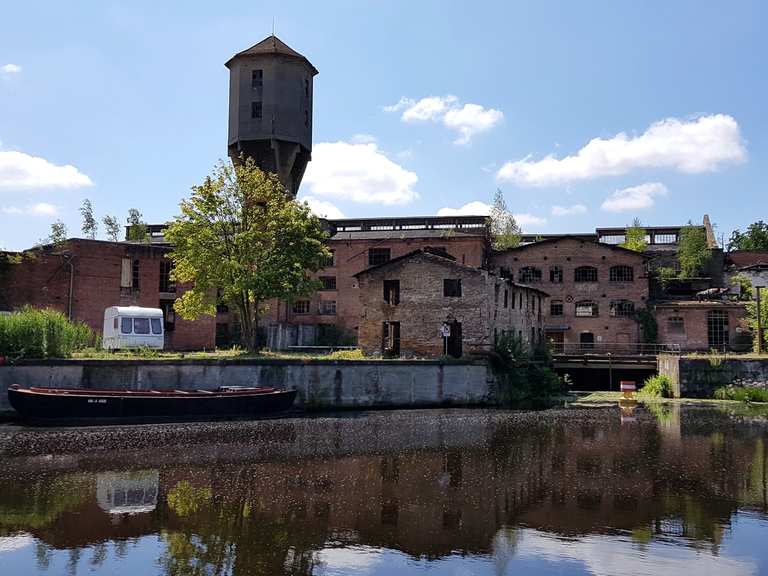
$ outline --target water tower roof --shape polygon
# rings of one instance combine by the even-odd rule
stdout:
[[[313,71],[313,75],[318,73],[317,69],[312,65],[306,57],[291,48],[281,40],[274,35],[271,35],[247,49],[236,54],[226,62],[227,68],[234,59],[241,57],[265,55],[280,55],[299,59],[305,62]]]

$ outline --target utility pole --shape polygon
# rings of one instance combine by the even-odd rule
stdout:
[[[755,286],[756,302],[756,312],[757,334],[757,355],[761,354],[763,350],[763,336],[762,329],[761,306],[761,286]]]

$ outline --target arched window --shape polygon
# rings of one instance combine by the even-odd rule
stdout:
[[[580,266],[575,269],[574,274],[574,282],[597,282],[598,278],[597,272],[597,268],[590,266]]]
[[[634,279],[634,271],[631,266],[623,265],[617,265],[611,267],[609,271],[609,281],[614,282],[632,282]]]
[[[542,277],[542,273],[541,269],[531,266],[521,267],[518,273],[519,282],[524,283],[536,283],[541,282]]]
[[[576,302],[575,307],[575,317],[597,317],[599,314],[599,308],[597,303],[593,301],[589,300],[585,300]]]
[[[610,307],[610,315],[614,317],[632,317],[635,311],[635,307],[634,303],[628,300],[616,300],[611,302]]]
[[[563,272],[561,266],[551,266],[550,269],[550,283],[563,283]]]

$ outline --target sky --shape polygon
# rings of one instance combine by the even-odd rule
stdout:
[[[274,23],[276,35],[315,64],[313,157],[298,194],[320,215],[331,217],[413,216],[485,213],[498,188],[526,232],[588,232],[597,227],[627,225],[636,217],[651,227],[698,222],[709,213],[719,239],[760,219],[768,220],[768,75],[766,71],[768,3],[756,1],[471,1],[225,2],[6,1],[0,9],[0,248],[25,249],[47,236],[52,222],[61,218],[72,236],[81,235],[79,206],[89,198],[99,218],[109,213],[124,221],[129,208],[138,208],[148,223],[166,222],[179,213],[178,205],[226,153],[228,77],[225,60],[269,35]]]

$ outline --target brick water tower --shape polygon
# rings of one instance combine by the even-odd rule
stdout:
[[[287,190],[295,196],[307,165],[311,159],[312,139],[312,108],[313,78],[318,72],[308,59],[292,49],[275,36],[271,35],[255,45],[233,56],[226,64],[230,72],[228,150],[229,157],[234,161],[243,153],[253,158],[262,170],[276,173]]]

